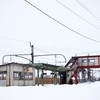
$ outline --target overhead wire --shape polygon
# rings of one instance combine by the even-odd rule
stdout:
[[[11,40],[20,42],[27,43],[29,42],[27,42],[22,40],[11,38],[3,36],[0,36],[0,38],[8,39]],[[36,46],[34,49],[41,52],[46,53],[51,53],[49,52],[44,50],[38,49]],[[0,47],[5,47],[13,49],[20,49],[22,48],[17,48],[13,47],[5,46],[0,45]],[[22,52],[28,49],[24,49],[24,50],[17,52],[18,53]]]
[[[0,50],[0,52],[7,53],[5,52],[12,53],[11,51],[10,51]]]
[[[100,21],[100,19],[94,14],[85,6],[84,5],[81,1],[76,0],[77,4],[78,3],[86,10],[94,17],[99,21]]]
[[[26,2],[33,7],[45,15],[59,24],[64,27],[77,34],[78,35],[79,35],[87,39],[95,42],[100,43],[100,41],[98,40],[93,39],[86,36],[76,31],[62,23],[49,15],[49,14],[46,13],[34,5],[30,2],[26,0],[24,1]]]
[[[28,42],[22,40],[11,38],[3,36],[0,36],[0,38],[8,39],[11,40],[19,42],[28,43]],[[0,44],[0,47],[4,47],[14,49],[20,49],[22,48],[18,48],[6,46],[1,46]],[[16,53],[19,53],[27,50],[28,49],[23,49],[25,50],[22,50]],[[10,51],[10,53],[11,53],[11,52]]]
[[[22,40],[11,38],[3,36],[0,36],[0,38],[8,39],[11,40],[20,42],[29,43],[27,42]]]
[[[2,45],[0,45],[0,47],[5,48],[9,49],[7,48],[12,49],[17,49],[15,50],[23,49],[19,47],[8,46]]]
[[[37,47],[34,48],[34,49],[40,52],[45,53],[51,53],[47,51],[39,48]]]
[[[23,52],[27,50],[29,50],[29,48],[22,50],[18,52],[16,52],[16,54],[19,53]]]
[[[23,42],[23,43],[30,43],[25,41],[27,41],[19,40],[19,39],[9,38],[10,37],[0,36],[0,38],[9,39],[9,40],[18,41],[18,42]],[[51,53],[45,50],[43,50],[36,47],[34,47],[35,50],[39,51],[44,53]],[[20,48],[15,48],[15,47],[2,46],[2,47],[13,48],[13,49],[20,49]],[[17,53],[25,51],[27,49],[20,51]],[[1,46],[1,45],[0,45]]]
[[[0,55],[2,55],[7,54],[0,51]]]
[[[73,11],[61,2],[57,0],[56,1],[68,10],[83,20],[94,27],[100,30],[100,28],[96,26],[90,22],[79,15]]]
[[[40,52],[45,53],[52,53],[45,50],[39,48],[35,46],[34,49]],[[51,61],[54,61],[54,59],[49,58],[45,56],[41,56],[42,58],[47,60],[47,59]],[[38,59],[37,61],[42,61]]]

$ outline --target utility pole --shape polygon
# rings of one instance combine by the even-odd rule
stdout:
[[[31,42],[28,43],[30,43],[31,51],[31,61],[33,65],[34,62],[34,45],[31,45]]]
[[[34,47],[35,46],[31,45],[31,53],[32,61],[32,65],[34,62]]]

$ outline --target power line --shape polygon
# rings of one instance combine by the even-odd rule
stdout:
[[[45,15],[59,24],[73,32],[83,37],[92,41],[100,43],[100,41],[90,38],[76,31],[65,25],[59,21],[49,15],[37,7],[28,1],[26,0],[24,1],[26,2],[33,7]]]
[[[0,56],[1,55],[7,54],[5,53],[0,52]]]
[[[27,43],[29,42],[27,42],[22,40],[18,40],[16,39],[3,36],[0,36],[0,38],[8,39],[11,40],[20,42]],[[38,49],[40,48],[34,48],[34,49],[39,51],[42,52],[46,53],[50,53],[50,52],[43,50]],[[0,47],[3,47],[15,49],[20,49],[22,48],[17,48],[13,47],[5,46],[0,45]],[[17,53],[21,52],[26,51],[24,50],[28,50],[26,49],[21,51],[20,51]]]
[[[19,39],[9,38],[10,37],[0,36],[0,38],[9,39],[9,40],[18,41],[18,42],[28,43],[29,42],[23,41],[23,40],[18,40]],[[50,53],[51,52],[45,51],[45,50],[41,50],[37,48],[33,48],[41,52],[44,52],[44,53]],[[13,48],[13,49],[20,49],[20,48],[14,48],[14,47],[2,46],[2,47]],[[26,49],[22,51],[19,51],[19,52],[22,52],[25,51]],[[0,45],[1,46],[1,45]]]
[[[20,53],[30,49],[31,48],[27,48],[27,49],[22,50],[18,52],[17,53]],[[15,54],[16,54],[16,53],[15,53]]]
[[[91,23],[87,20],[82,17],[73,11],[62,3],[60,1],[56,0],[56,1],[68,10],[70,11],[77,16],[89,24],[96,28],[100,30],[100,28]]]
[[[0,52],[7,53],[5,52],[12,53],[11,51],[10,51],[0,50]]]
[[[21,42],[28,43],[28,42],[21,40],[16,39],[3,36],[0,36],[0,38],[8,39],[11,40]]]
[[[83,3],[77,0],[76,1],[86,10],[94,17],[99,21],[100,21],[100,19],[94,14],[85,6],[82,4]]]
[[[48,51],[44,50],[37,47],[34,48],[34,49],[40,52],[45,53],[51,53]]]
[[[1,45],[0,46],[0,47],[5,48],[9,49],[7,48],[12,49],[18,49],[16,50],[22,49],[22,48],[9,46]]]

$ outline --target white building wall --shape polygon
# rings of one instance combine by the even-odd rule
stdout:
[[[13,80],[13,85],[24,86],[28,86],[28,85],[32,86],[35,85],[35,68],[33,67],[30,68],[33,70],[29,71],[33,73],[33,80]],[[24,66],[26,67],[19,65],[12,67],[15,69],[12,71],[25,72],[26,72],[25,68],[26,69],[30,67],[31,66]]]
[[[95,65],[99,65],[99,61],[98,57],[95,57]]]
[[[13,63],[10,67],[10,86],[13,86],[13,71],[14,67]]]
[[[0,71],[6,71],[6,66],[2,66],[1,68],[0,66]]]
[[[9,84],[10,82],[9,81],[10,79],[9,72],[10,74],[9,69],[9,65],[6,66],[7,71],[6,82],[6,86],[7,86],[11,85]]]
[[[78,66],[81,66],[82,65],[81,61],[82,62],[81,58],[78,58]]]
[[[6,80],[0,80],[0,86],[6,86]]]
[[[35,68],[33,66],[33,85],[35,85]]]

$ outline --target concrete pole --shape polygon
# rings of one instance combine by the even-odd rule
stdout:
[[[37,83],[39,87],[39,81],[40,83],[39,78],[39,69],[37,69]]]
[[[54,72],[54,85],[57,85],[57,74],[58,73]]]
[[[41,80],[42,78],[42,86],[44,86],[44,73],[42,68]]]

